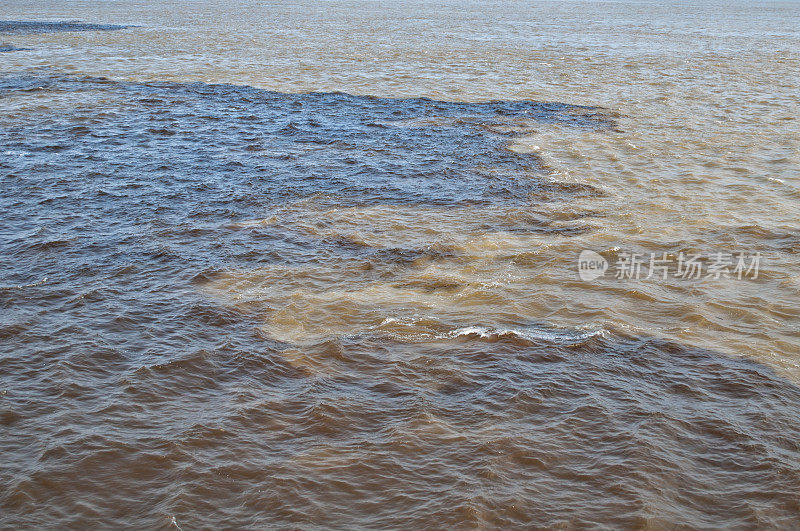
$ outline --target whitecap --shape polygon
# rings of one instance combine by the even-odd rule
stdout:
[[[569,342],[582,341],[596,336],[605,337],[606,332],[603,328],[599,329],[583,331],[576,330],[542,329],[535,329],[531,328],[522,330],[516,329],[505,329],[481,326],[469,326],[456,329],[445,335],[444,338],[450,338],[476,336],[482,339],[487,339],[507,337],[517,337],[528,341],[535,342],[545,341],[558,343]]]

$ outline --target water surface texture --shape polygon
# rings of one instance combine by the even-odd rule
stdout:
[[[128,527],[475,528],[549,526],[794,528],[800,526],[800,214],[799,3],[475,2],[157,2],[114,2],[3,2],[0,13],[0,223],[0,527]],[[629,252],[678,255],[736,253],[761,256],[758,276],[615,278],[612,269],[594,281],[578,278],[578,254],[584,249],[598,252],[613,265]]]
[[[127,26],[101,24],[89,24],[77,22],[60,21],[50,22],[45,21],[41,22],[37,21],[14,21],[0,20],[0,33],[9,34],[31,34],[57,32],[96,31],[105,31],[123,29]]]

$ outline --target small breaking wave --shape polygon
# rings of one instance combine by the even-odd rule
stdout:
[[[518,339],[533,343],[549,342],[563,344],[579,343],[585,340],[597,337],[605,338],[608,333],[606,329],[600,329],[584,331],[574,330],[544,329],[508,329],[479,326],[469,326],[454,330],[443,337],[450,339],[462,337],[469,338],[477,338],[492,341],[497,341],[509,338]]]

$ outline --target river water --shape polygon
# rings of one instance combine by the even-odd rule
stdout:
[[[0,4],[0,312],[0,525],[7,527],[439,527],[784,527],[800,527],[800,104],[800,2],[757,2],[412,2],[24,1]]]

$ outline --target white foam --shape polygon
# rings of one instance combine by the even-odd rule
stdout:
[[[534,329],[521,330],[513,329],[496,329],[491,327],[475,326],[470,326],[457,329],[449,333],[446,337],[451,338],[463,336],[471,336],[476,335],[483,339],[494,338],[499,338],[505,336],[515,336],[533,342],[539,341],[562,342],[581,341],[596,336],[605,337],[606,330],[602,329],[583,332],[566,330],[556,330]]]

